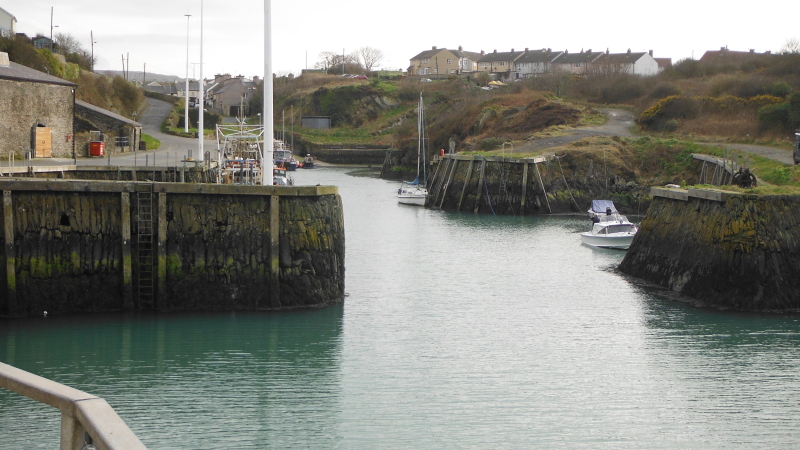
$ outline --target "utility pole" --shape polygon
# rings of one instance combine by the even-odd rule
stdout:
[[[146,84],[146,63],[144,63],[143,66],[143,80],[142,85],[145,86]]]
[[[197,159],[200,161],[204,161],[204,123],[205,99],[203,71],[203,0],[201,0],[200,17],[200,75],[199,86],[200,90],[199,95],[200,102],[199,103],[198,133],[199,137],[199,154]]]
[[[122,54],[122,73],[123,77],[127,82],[127,77],[125,67],[125,56],[126,55]]]
[[[51,45],[50,49],[52,54],[54,49],[53,34],[53,29],[54,27],[58,27],[57,25],[53,25],[53,7],[51,7],[51,18],[50,35]]]

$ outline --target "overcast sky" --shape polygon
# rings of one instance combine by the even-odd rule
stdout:
[[[405,69],[414,55],[433,46],[478,52],[505,51],[548,47],[573,52],[584,50],[620,52],[654,50],[654,57],[670,57],[674,61],[689,57],[700,58],[704,52],[726,46],[732,50],[778,51],[788,39],[800,37],[798,27],[782,13],[790,3],[774,0],[742,5],[700,1],[645,2],[629,0],[605,2],[579,0],[542,2],[451,2],[439,0],[411,0],[388,2],[357,0],[272,0],[273,72],[283,75],[313,67],[321,51],[350,53],[365,45],[378,49],[385,55],[379,67]],[[18,31],[32,37],[39,33],[49,37],[53,7],[53,35],[62,32],[72,35],[91,51],[90,31],[94,31],[96,70],[122,70],[122,54],[129,55],[129,70],[155,73],[185,76],[187,53],[187,17],[189,13],[189,77],[200,77],[200,0],[139,0],[132,2],[101,0],[16,0],[12,2],[0,0],[0,6],[18,18]],[[245,76],[264,75],[264,0],[203,0],[203,75],[208,78],[219,72]]]

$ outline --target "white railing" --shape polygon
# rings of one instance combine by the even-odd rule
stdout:
[[[113,450],[146,449],[144,445],[117,414],[109,404],[103,399],[0,362],[0,387],[60,409],[61,415],[60,450],[77,450],[93,448]]]

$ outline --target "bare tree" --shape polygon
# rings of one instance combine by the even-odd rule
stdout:
[[[332,67],[340,63],[342,55],[335,52],[329,51],[324,51],[319,54],[320,59],[315,65],[316,68],[327,71]]]
[[[382,51],[378,49],[367,46],[363,46],[358,51],[358,55],[360,56],[362,64],[364,69],[367,74],[371,73],[373,68],[379,63],[380,63],[384,55]]]
[[[800,54],[800,41],[796,38],[790,38],[786,40],[784,45],[781,49],[781,53]]]
[[[69,34],[61,33],[57,33],[54,37],[54,41],[58,49],[58,52],[64,55],[74,53],[78,53],[83,50],[81,45],[75,37]]]

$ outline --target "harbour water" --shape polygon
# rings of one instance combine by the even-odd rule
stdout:
[[[0,361],[105,398],[147,446],[154,449],[229,448],[797,448],[800,443],[800,327],[797,315],[750,314],[694,307],[614,271],[624,252],[594,249],[581,245],[578,233],[590,227],[586,216],[498,217],[449,213],[396,204],[397,183],[349,174],[347,169],[320,168],[293,173],[298,184],[339,185],[345,208],[347,297],[344,304],[319,310],[266,313],[103,314],[0,321]],[[0,390],[0,448],[55,448],[58,444],[58,410]]]

